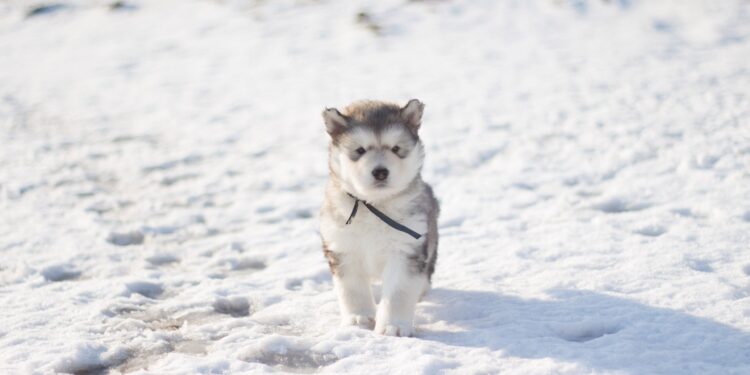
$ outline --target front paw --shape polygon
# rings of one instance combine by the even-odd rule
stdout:
[[[347,314],[342,317],[342,326],[357,326],[369,329],[372,329],[375,323],[374,318],[369,316],[357,314]]]
[[[378,323],[375,325],[374,332],[380,334],[390,336],[405,337],[409,337],[413,336],[414,332],[413,324],[410,322],[390,322],[381,324],[379,320]]]

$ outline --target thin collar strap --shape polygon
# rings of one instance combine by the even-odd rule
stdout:
[[[350,197],[354,199],[355,201],[352,211],[346,223],[347,225],[351,224],[352,220],[355,216],[358,210],[359,201],[361,202],[375,215],[381,220],[388,225],[397,230],[405,233],[416,239],[421,238],[421,235],[409,228],[397,222],[386,215],[367,202],[356,197],[351,194],[347,193]]]

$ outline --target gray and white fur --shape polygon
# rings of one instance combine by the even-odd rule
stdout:
[[[330,176],[320,217],[324,254],[328,261],[338,297],[343,324],[373,327],[376,333],[395,336],[412,336],[414,331],[413,321],[416,303],[429,288],[437,257],[439,207],[430,186],[422,180],[421,173],[424,157],[424,147],[418,135],[424,106],[419,100],[412,99],[404,107],[394,104],[375,101],[355,102],[341,111],[331,108],[324,110],[323,116],[327,131],[330,136],[329,155],[329,168]],[[422,235],[416,239],[387,225],[361,204],[350,224],[346,224],[355,203],[353,196],[367,202],[391,218]],[[381,281],[381,300],[376,308],[370,283]]]

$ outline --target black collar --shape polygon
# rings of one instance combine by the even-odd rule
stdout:
[[[386,215],[365,201],[360,199],[356,197],[351,194],[347,193],[349,196],[355,200],[355,202],[350,216],[346,222],[347,225],[349,225],[356,214],[358,209],[359,202],[361,202],[374,214],[380,219],[388,225],[397,230],[405,233],[411,236],[416,239],[421,238],[421,235],[407,227],[397,222]]]

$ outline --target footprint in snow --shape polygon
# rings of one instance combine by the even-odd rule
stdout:
[[[78,344],[74,352],[67,356],[56,361],[54,368],[54,372],[73,374],[100,374],[109,373],[109,369],[113,367],[118,366],[127,361],[130,357],[131,353],[126,347],[120,346],[109,348],[103,345],[95,343],[85,343],[83,344]]]
[[[641,235],[649,237],[656,237],[660,236],[666,232],[666,228],[660,225],[656,224],[648,224],[637,228],[634,232]]]
[[[157,254],[146,258],[146,260],[150,266],[157,267],[167,265],[174,263],[179,262],[179,258],[172,255],[166,254]]]
[[[222,259],[215,262],[215,267],[221,268],[219,270],[211,271],[207,276],[213,279],[224,279],[231,276],[245,275],[260,271],[266,268],[267,266],[264,261],[253,258],[229,258],[227,259]],[[205,253],[201,255],[209,257],[213,255],[212,253]]]
[[[301,290],[304,280],[295,278],[296,279],[291,279],[286,281],[285,284],[286,289],[292,291],[296,291]]]
[[[146,330],[155,332],[159,332],[157,341],[151,341],[144,345],[132,344],[129,348],[131,355],[127,360],[117,365],[118,373],[126,373],[146,369],[160,358],[170,353],[175,352],[193,355],[205,355],[210,342],[194,339],[184,336],[183,332],[179,330],[189,319],[177,317],[163,310],[151,310],[141,309],[128,314],[127,319],[120,321],[114,328],[118,330],[126,330],[130,329],[140,331]]]
[[[119,0],[114,2],[109,5],[109,9],[112,11],[133,11],[138,9],[137,5],[125,1]]]
[[[102,314],[108,317],[114,317],[120,315],[125,315],[144,311],[144,307],[139,305],[127,302],[119,302],[106,307],[100,311]]]
[[[132,349],[132,356],[115,368],[117,373],[122,373],[122,374],[146,370],[162,357],[174,352],[192,355],[205,355],[207,352],[208,342],[201,340],[197,340],[187,339],[178,335],[173,339],[161,345],[150,345],[148,348],[140,347]],[[171,334],[170,337],[175,337]]]
[[[601,201],[593,206],[593,208],[605,213],[623,213],[635,211],[639,211],[650,207],[652,204],[645,202],[637,202],[629,200],[624,198],[618,197],[614,197]]]
[[[291,337],[272,334],[261,340],[256,342],[245,352],[239,355],[239,359],[248,362],[261,363],[284,372],[303,373],[319,371],[323,367],[330,365],[340,359],[335,354],[328,352],[319,352],[310,348],[310,344]]]
[[[114,245],[119,246],[141,245],[144,241],[144,236],[142,232],[137,230],[133,231],[126,231],[120,232],[116,231],[110,232],[107,238],[107,242]]]
[[[450,218],[443,220],[440,221],[439,225],[440,229],[443,229],[462,226],[465,220],[465,217],[462,217],[458,216],[456,217]]]
[[[537,187],[533,184],[524,182],[523,181],[519,181],[519,182],[512,183],[510,186],[517,189],[524,190],[532,191],[536,190]]]
[[[706,217],[706,215],[693,209],[684,207],[680,207],[682,208],[676,208],[671,210],[672,213],[679,216],[686,218],[688,218],[701,219]]]
[[[504,147],[486,149],[481,151],[475,155],[475,160],[471,164],[471,168],[477,168],[488,164],[499,154],[505,151],[505,147]]]
[[[53,3],[51,4],[42,4],[35,6],[31,8],[27,11],[26,16],[28,18],[40,16],[47,15],[55,13],[66,10],[70,10],[71,8],[69,5],[60,3]]]
[[[244,317],[250,315],[250,304],[246,298],[238,297],[233,297],[231,298],[217,298],[212,306],[215,312],[232,316],[233,317]]]
[[[201,155],[189,155],[179,159],[172,160],[158,164],[146,166],[140,170],[145,174],[160,171],[166,171],[174,168],[181,165],[192,165],[200,162],[204,159]]]
[[[321,290],[326,290],[330,288],[331,279],[330,272],[326,269],[320,272],[305,277],[297,278],[290,278],[285,281],[285,289],[292,291],[299,291],[304,289]]]
[[[62,265],[58,265],[50,266],[42,270],[41,273],[46,280],[53,282],[58,282],[72,280],[76,279],[81,276],[81,272],[69,265],[64,264]]]
[[[259,271],[265,269],[267,266],[265,262],[261,260],[255,258],[249,257],[244,258],[237,258],[229,259],[219,262],[229,264],[231,271],[240,272],[250,272]]]
[[[179,174],[163,177],[160,181],[161,186],[171,186],[177,183],[181,182],[195,179],[201,176],[195,173],[185,173],[183,174]]]
[[[117,205],[111,202],[105,201],[97,201],[90,205],[84,210],[87,212],[91,212],[100,215],[110,212],[116,209]]]
[[[135,281],[133,282],[126,283],[126,290],[124,293],[125,296],[129,296],[133,294],[133,293],[142,295],[142,296],[153,299],[157,298],[165,292],[161,284],[144,281]]]
[[[288,217],[292,219],[308,219],[313,217],[313,214],[311,210],[301,209],[297,209],[299,210],[294,210],[287,214]]]
[[[613,334],[619,332],[622,328],[617,324],[612,322],[593,321],[561,324],[560,324],[552,328],[553,332],[561,339],[571,342],[587,342],[601,337],[605,335]]]
[[[275,210],[276,208],[277,207],[266,205],[256,208],[255,212],[259,214],[262,214],[271,212]]]
[[[711,265],[710,261],[699,259],[687,259],[686,262],[689,268],[699,272],[703,272],[708,273],[713,272],[713,269]]]
[[[174,352],[197,356],[205,355],[208,351],[211,341],[196,339],[186,336],[184,331],[179,330],[186,324],[199,325],[206,321],[215,321],[211,317],[212,313],[205,311],[186,311],[182,309],[171,309],[149,308],[129,302],[119,302],[102,311],[107,317],[114,318],[112,328],[116,330],[128,330],[140,332],[157,332],[156,339],[141,344],[133,343],[128,345],[128,357],[118,361],[109,363],[104,367],[98,367],[91,372],[82,369],[81,373],[104,373],[113,370],[118,373],[126,373],[146,369],[164,356]],[[143,282],[135,282],[127,285],[135,290],[142,292],[153,289],[153,283]]]
[[[161,357],[170,353],[172,348],[170,345],[155,345],[149,350],[142,349],[138,350],[133,350],[132,356],[126,361],[116,367],[117,373],[123,373],[121,374],[129,373],[141,370],[147,370],[149,366],[155,362]]]
[[[317,353],[309,350],[301,351],[295,351],[285,351],[283,354],[271,352],[265,352],[260,356],[253,358],[246,358],[245,361],[262,363],[268,366],[275,367],[282,371],[295,372],[311,372],[336,362],[339,358],[331,353]]]

